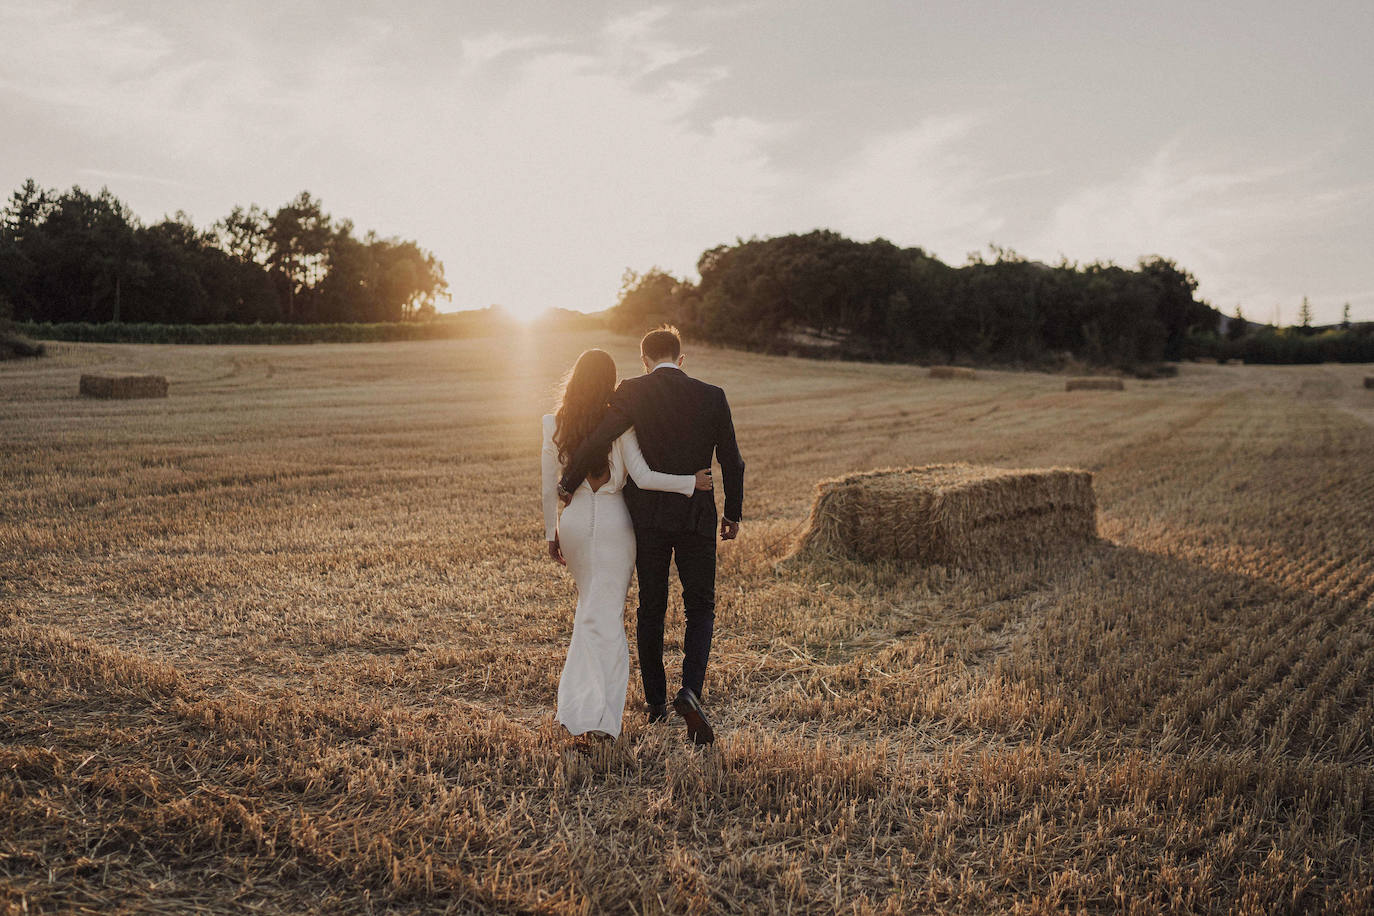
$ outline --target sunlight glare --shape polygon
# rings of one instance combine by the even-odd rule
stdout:
[[[549,307],[537,305],[525,305],[515,307],[503,306],[503,310],[515,321],[528,327],[547,315],[552,311]]]

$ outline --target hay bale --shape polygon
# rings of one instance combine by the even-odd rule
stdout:
[[[1366,376],[1364,379],[1364,387],[1367,389],[1374,389],[1374,376]]]
[[[5,328],[0,320],[0,360],[43,356],[46,351],[45,344],[35,342],[11,330]]]
[[[164,376],[148,375],[112,376],[83,374],[80,378],[79,390],[82,395],[91,397],[120,399],[141,398],[163,398],[168,396],[168,382]]]
[[[976,378],[975,370],[971,368],[950,366],[931,366],[929,372],[929,377],[936,379],[972,379]]]
[[[1179,373],[1179,365],[1168,363],[1148,364],[1135,365],[1129,370],[1135,378],[1143,380],[1154,380],[1177,377]]]
[[[863,560],[895,560],[971,568],[991,561],[1033,554],[1048,545],[1089,541],[1096,537],[1096,508],[1091,472],[1072,469],[1015,470],[955,464],[858,473],[820,483],[807,530],[793,556],[842,557]]]
[[[1124,382],[1118,377],[1080,377],[1067,380],[1066,385],[1066,391],[1085,390],[1125,390]]]

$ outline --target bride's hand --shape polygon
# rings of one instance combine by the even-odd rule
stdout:
[[[709,468],[695,472],[695,489],[699,491],[709,491],[713,489],[712,472]]]
[[[562,554],[560,541],[557,539],[547,542],[550,558],[559,564],[565,566],[567,565],[566,561]]]

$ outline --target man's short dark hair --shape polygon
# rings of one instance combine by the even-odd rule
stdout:
[[[671,325],[663,325],[649,332],[641,339],[641,354],[647,359],[654,362],[660,362],[670,360],[676,361],[681,354],[681,339],[677,328]]]

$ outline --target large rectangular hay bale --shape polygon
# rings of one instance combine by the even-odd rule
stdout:
[[[152,375],[139,375],[117,376],[83,374],[80,378],[79,390],[82,395],[101,398],[129,399],[134,398],[163,398],[168,396],[168,382],[164,376]]]
[[[950,366],[931,366],[929,372],[929,377],[937,379],[972,379],[976,378],[975,370],[971,368]]]
[[[1067,380],[1065,391],[1086,390],[1114,390],[1119,391],[1125,389],[1123,380],[1116,377],[1080,377]]]
[[[861,560],[900,560],[926,564],[972,567],[991,561],[1033,555],[1046,546],[1089,541],[1096,537],[1096,506],[1091,472],[1064,468],[1018,470],[956,464],[865,472],[821,482],[806,533],[798,546],[797,555],[844,557]]]

